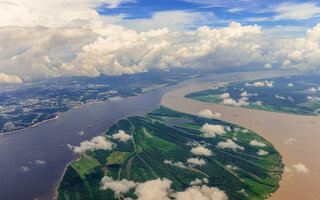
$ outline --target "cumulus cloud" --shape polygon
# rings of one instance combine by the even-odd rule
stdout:
[[[193,165],[202,165],[206,164],[206,161],[204,159],[200,158],[190,158],[186,161],[190,164]]]
[[[125,133],[125,131],[121,130],[119,130],[118,133],[114,134],[111,136],[109,137],[116,140],[119,140],[123,142],[126,142],[132,138],[131,135]]]
[[[100,15],[96,8],[102,5],[106,7],[113,8],[124,2],[132,0],[111,0],[107,1],[99,0],[71,0],[67,3],[61,0],[49,1],[8,0],[0,3],[0,52],[0,82],[7,83],[19,83],[30,80],[66,76],[87,76],[94,77],[102,74],[111,75],[131,74],[147,71],[151,69],[162,69],[167,70],[174,67],[201,68],[205,67],[213,69],[234,66],[242,66],[253,63],[265,64],[266,68],[279,65],[284,68],[317,69],[319,61],[320,24],[308,30],[305,37],[299,38],[271,39],[262,37],[261,26],[244,26],[235,22],[230,23],[228,27],[214,28],[203,26],[200,22],[207,24],[213,16],[206,17],[210,13],[201,13],[182,11],[175,11],[155,12],[150,19],[128,19],[124,14],[114,15]],[[290,18],[297,13],[303,18],[316,15],[319,8],[311,4],[302,4],[301,6],[307,8],[304,12],[293,12],[294,8],[301,8],[290,4],[276,9],[278,19]],[[265,83],[266,87],[272,87],[272,83]],[[138,31],[142,27],[147,27],[145,31]],[[180,27],[178,31],[171,31],[176,27]],[[189,24],[197,24],[193,27]],[[293,10],[288,11],[288,7]]]
[[[206,124],[203,125],[200,130],[201,130],[202,133],[203,131],[203,136],[207,138],[213,138],[217,135],[215,134],[221,135],[225,133],[226,133],[225,128],[224,126],[220,125],[214,125],[206,123]]]
[[[237,100],[235,100],[231,98],[223,99],[223,102],[222,103],[227,105],[240,106],[247,106],[251,103],[247,102],[248,98],[247,97],[243,97]]]
[[[178,167],[182,168],[186,168],[186,167],[183,163],[179,161],[180,162],[174,162],[170,160],[165,159],[164,162],[165,164],[169,164],[169,165]]]
[[[217,145],[217,147],[224,149],[227,148],[233,149],[234,151],[239,150],[244,150],[244,147],[241,146],[237,144],[233,141],[231,139],[227,139],[226,142],[219,142]]]
[[[196,199],[203,200],[228,200],[227,195],[216,187],[209,187],[202,184],[206,184],[210,181],[207,178],[199,179],[189,182],[192,186],[183,191],[178,192],[174,192],[171,188],[172,181],[165,178],[152,180],[141,183],[136,183],[125,179],[118,181],[114,181],[112,178],[104,176],[101,182],[102,183],[101,190],[112,189],[115,193],[119,195],[127,193],[131,188],[135,188],[135,193],[139,200],[168,200],[172,199],[179,200],[192,200]]]
[[[221,117],[221,113],[215,112],[214,114],[211,110],[207,109],[205,109],[201,110],[198,114],[200,117],[211,118],[217,118]]]
[[[30,171],[30,168],[26,166],[23,166],[19,169],[22,170],[20,171],[24,173]]]
[[[312,93],[317,92],[317,89],[313,87],[306,90],[308,92],[314,92]]]
[[[241,93],[240,96],[245,97],[258,96],[258,93],[247,93],[247,91],[245,91]]]
[[[262,156],[269,154],[267,151],[263,150],[260,149],[257,153],[257,155]]]
[[[301,163],[297,163],[299,164],[295,164],[291,167],[293,168],[299,173],[308,174],[309,173],[309,169],[303,164]]]
[[[10,75],[0,72],[0,84],[18,84],[23,82],[18,76],[14,76]]]
[[[251,84],[250,83],[246,83],[245,86],[254,87],[273,87],[274,81],[270,81],[270,82],[267,80],[263,81],[261,81],[255,82]]]
[[[35,163],[41,165],[46,165],[47,162],[44,160],[35,160]]]
[[[231,170],[238,170],[239,168],[235,166],[231,165],[226,165],[226,169],[227,168]]]
[[[251,142],[250,140],[250,145],[253,146],[264,147],[267,145],[264,143],[260,142],[256,140],[252,140]]]
[[[229,98],[230,96],[230,94],[228,93],[224,93],[220,95],[220,98],[225,99]]]
[[[69,144],[68,143],[68,147],[76,153],[80,153],[78,154],[84,153],[87,151],[91,150],[92,151],[100,149],[106,150],[110,150],[116,145],[111,142],[107,140],[106,139],[104,136],[98,136],[93,138],[89,141],[87,140],[80,143],[80,146],[73,146]]]
[[[298,141],[294,138],[288,138],[284,143],[287,145],[292,145]]]
[[[204,179],[195,179],[195,180],[190,182],[190,185],[199,185],[206,184],[210,181],[206,178],[202,178]]]
[[[176,16],[190,23],[190,19],[198,19],[203,16],[195,13],[177,12],[155,13],[153,20],[159,25],[161,21],[165,22],[155,29],[151,28],[144,32],[138,32],[113,23],[121,24],[124,19],[120,16],[102,16],[94,9],[105,2],[101,0],[87,1],[78,1],[72,0],[67,4],[63,1],[46,2],[21,0],[24,2],[0,5],[0,11],[1,20],[0,25],[0,45],[2,49],[0,59],[0,71],[8,75],[5,82],[17,82],[42,78],[49,78],[65,76],[97,76],[101,74],[112,75],[130,74],[148,71],[152,69],[167,69],[175,67],[201,68],[205,66],[209,68],[218,68],[232,66],[241,66],[259,58],[260,54],[259,48],[261,45],[255,42],[260,37],[261,31],[259,26],[246,26],[233,22],[228,27],[220,28],[210,28],[206,26],[202,26],[195,30],[189,31],[171,31],[167,28],[170,24],[167,15]],[[117,3],[110,3],[110,5],[117,5]],[[224,56],[227,52],[229,56]]]
[[[191,153],[196,154],[194,155],[198,155],[211,156],[212,154],[211,150],[201,146],[197,147],[195,147],[191,149]]]
[[[194,199],[201,200],[227,200],[228,198],[226,194],[222,191],[215,187],[209,187],[205,185],[201,186],[193,186],[189,188],[182,192],[178,192],[174,195],[176,199],[177,200],[196,200]]]
[[[320,97],[310,96],[308,96],[307,99],[311,101],[320,101]]]
[[[160,178],[153,180],[145,182],[146,183],[140,183],[137,187],[135,192],[138,197],[139,200],[170,200],[170,198],[168,196],[169,190],[171,186],[172,182],[169,180],[165,178],[161,179]]]
[[[102,185],[100,188],[102,190],[110,189],[112,190],[118,195],[127,193],[130,189],[136,186],[136,183],[132,181],[127,181],[129,180],[124,179],[117,181],[119,180],[114,181],[112,177],[104,176],[101,181]]]
[[[264,68],[268,69],[272,68],[272,65],[269,63],[268,63],[264,65]]]
[[[255,82],[251,84],[250,83],[246,83],[245,86],[249,86],[258,87],[264,87],[265,86],[264,82]]]
[[[76,133],[80,136],[82,136],[86,133],[84,131],[80,131]]]
[[[247,129],[242,129],[241,132],[244,133],[249,133],[249,130]]]

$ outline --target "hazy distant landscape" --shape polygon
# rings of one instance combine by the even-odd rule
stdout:
[[[4,133],[29,127],[45,120],[51,119],[73,108],[84,104],[109,100],[114,100],[145,93],[158,88],[175,84],[188,78],[198,76],[197,70],[176,70],[168,72],[154,70],[156,71],[140,74],[117,76],[102,76],[94,78],[82,77],[75,78],[53,79],[50,81],[44,79],[41,83],[35,82],[28,83],[19,88],[15,88],[0,92],[0,133]]]
[[[320,111],[320,75],[302,75],[304,76],[280,77],[278,78],[264,79],[246,82],[237,82],[219,86],[218,87],[186,95],[186,97],[205,102],[248,108],[268,111],[279,112],[302,115],[319,115]]]

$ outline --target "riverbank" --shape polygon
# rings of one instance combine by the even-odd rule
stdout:
[[[320,198],[320,193],[318,189],[320,185],[320,159],[319,155],[320,151],[318,147],[320,143],[320,136],[317,132],[320,128],[320,117],[310,116],[302,116],[248,109],[236,107],[232,107],[221,105],[202,102],[183,97],[189,93],[207,89],[215,85],[211,83],[206,83],[178,89],[165,94],[162,98],[161,104],[175,110],[192,114],[198,114],[201,109],[210,109],[214,112],[218,112],[223,115],[218,119],[232,123],[237,124],[250,129],[262,136],[273,144],[283,157],[283,161],[286,167],[280,184],[280,188],[268,199],[273,200],[314,200]]]

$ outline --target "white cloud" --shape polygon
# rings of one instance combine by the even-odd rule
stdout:
[[[104,176],[101,181],[102,185],[100,188],[102,190],[110,189],[112,190],[118,195],[122,193],[123,194],[127,193],[130,189],[136,186],[136,183],[132,181],[129,181],[125,179],[119,180],[121,181],[115,180],[114,181],[112,177]]]
[[[253,146],[265,147],[267,145],[264,143],[260,142],[256,140],[252,140],[251,142],[250,140],[250,145]]]
[[[244,133],[249,133],[249,130],[247,129],[242,129],[241,132]]]
[[[260,87],[266,87],[264,86],[269,87],[273,87],[274,81],[270,81],[270,82],[267,80],[263,81],[258,81],[251,84],[250,83],[246,83],[245,86]]]
[[[35,163],[41,165],[46,165],[47,162],[44,160],[35,160]]]
[[[186,161],[190,164],[193,165],[202,165],[206,164],[206,161],[204,159],[200,158],[190,158]]]
[[[289,87],[293,87],[295,85],[293,83],[289,83],[288,86]]]
[[[249,196],[245,190],[246,189],[242,189],[239,191],[237,191],[247,197]]]
[[[84,153],[89,150],[92,150],[90,151],[101,149],[106,150],[110,150],[116,145],[111,142],[107,140],[106,139],[104,136],[96,136],[89,141],[87,140],[80,143],[80,146],[73,146],[69,144],[68,143],[68,147],[76,153],[80,153],[78,154]]]
[[[204,179],[195,179],[195,180],[190,182],[190,185],[200,185],[209,183],[209,180],[206,178],[202,178]]]
[[[169,180],[165,178],[161,179],[159,178],[154,180],[153,180],[145,182],[146,183],[140,183],[137,187],[135,192],[138,197],[139,200],[170,200],[170,198],[168,196],[169,190],[172,182]]]
[[[111,136],[109,137],[116,140],[119,140],[123,142],[126,142],[132,138],[131,135],[127,134],[122,130],[119,130],[118,133],[114,134]]]
[[[182,192],[178,192],[174,195],[176,199],[177,200],[221,200],[227,200],[228,198],[226,194],[222,191],[215,187],[209,187],[205,185],[201,186],[193,186],[189,188]]]
[[[22,170],[20,171],[24,173],[30,171],[30,168],[26,166],[23,166],[19,169]]]
[[[115,16],[99,15],[96,8],[103,4],[111,9],[128,0],[111,0],[107,2],[102,0],[71,0],[67,2],[61,0],[51,1],[33,0],[35,1],[22,0],[14,1],[10,0],[0,2],[0,66],[0,83],[18,83],[36,79],[72,76],[87,76],[94,77],[102,74],[111,75],[129,74],[143,72],[153,69],[168,69],[176,67],[217,69],[232,66],[242,66],[255,63],[269,67],[296,68],[302,70],[313,70],[318,68],[320,47],[320,24],[308,30],[305,37],[297,38],[269,38],[262,35],[260,26],[244,26],[233,21],[228,27],[216,28],[210,28],[202,25],[212,21],[216,17],[212,14],[183,11],[175,11],[155,12],[150,19],[127,19],[123,13]],[[319,15],[319,7],[314,3],[286,3],[273,8],[277,14],[274,20],[295,18],[302,19]],[[273,83],[264,83],[267,87],[272,87]],[[239,11],[239,8],[232,8],[230,12]]]
[[[316,88],[313,87],[306,90],[308,92],[313,92],[311,93],[317,92]]]
[[[272,68],[272,65],[269,63],[268,63],[264,65],[264,68],[268,69]]]
[[[246,83],[245,86],[250,86],[259,87],[263,87],[266,85],[264,84],[266,83],[262,82],[258,81],[260,82],[255,82],[252,84]]]
[[[203,125],[200,130],[201,130],[202,133],[203,131],[203,136],[207,138],[213,138],[217,135],[215,134],[221,135],[225,133],[225,127],[221,125],[212,125],[207,123]]]
[[[247,91],[243,91],[240,95],[241,97],[245,97],[258,96],[258,93],[248,93]]]
[[[195,147],[191,149],[191,153],[194,153],[192,154],[198,155],[211,156],[212,154],[211,150],[201,146],[197,146],[199,147]]]
[[[217,147],[225,149],[225,148],[229,148],[235,150],[233,151],[238,150],[244,150],[244,147],[241,146],[237,144],[230,139],[227,139],[226,142],[219,142],[217,145]]]
[[[137,0],[108,0],[107,3],[109,5],[108,8],[114,8],[118,7],[121,3],[130,2],[134,2]]]
[[[86,133],[84,131],[80,131],[76,133],[80,136],[82,136]]]
[[[211,110],[207,109],[205,109],[201,110],[198,114],[198,116],[208,118],[217,118],[221,117],[221,113],[215,112],[214,114]]]
[[[14,76],[10,75],[0,72],[0,84],[18,84],[23,82],[18,76]]]
[[[301,163],[299,163],[292,166],[292,168],[293,168],[299,173],[308,174],[309,173],[309,169],[303,164]]]
[[[240,96],[245,97],[249,96],[248,95],[248,93],[249,92],[245,91],[241,93]]]
[[[274,11],[278,14],[273,17],[273,20],[277,21],[278,20],[305,20],[310,19],[314,17],[316,17],[320,15],[320,7],[316,5],[318,4],[308,2],[300,3],[295,3],[289,2],[291,3],[283,3],[277,6],[274,10]]]
[[[206,178],[200,179],[195,180],[190,183],[192,186],[183,191],[178,192],[174,192],[171,188],[172,181],[165,178],[152,180],[141,183],[137,183],[124,179],[119,181],[115,181],[111,178],[105,176],[101,181],[102,185],[100,188],[104,190],[109,188],[113,190],[117,194],[124,194],[128,192],[131,188],[135,188],[135,193],[139,200],[168,200],[172,199],[179,200],[191,200],[195,199],[202,200],[228,200],[227,195],[222,191],[215,187],[210,187],[201,184],[206,184],[210,181]]]
[[[290,168],[286,166],[284,168],[284,172],[289,173],[293,172],[292,171],[291,168]]]
[[[288,138],[284,143],[287,145],[292,145],[298,141],[294,138]]]
[[[243,97],[239,99],[238,100],[238,101],[231,98],[225,99],[224,98],[222,103],[227,105],[240,106],[247,106],[251,103],[247,102],[248,98],[247,97]]]
[[[307,99],[311,101],[320,101],[320,97],[311,96],[307,96]]]
[[[244,10],[244,8],[240,8],[238,7],[236,8],[228,9],[228,12],[233,13],[239,12]]]
[[[230,94],[228,93],[224,93],[220,95],[220,98],[225,99],[229,98],[230,96]]]
[[[147,32],[151,30],[161,29],[165,27],[173,31],[183,31],[189,29],[194,29],[212,22],[215,18],[215,15],[211,12],[191,12],[184,10],[175,10],[171,11],[166,11],[154,12],[151,18],[133,19],[130,20],[122,18],[118,23],[128,28],[133,29],[139,32]]]
[[[231,165],[226,165],[226,169],[227,168],[231,170],[238,170],[239,168],[235,166]]]
[[[173,161],[165,159],[164,162],[165,164],[169,164],[169,165],[178,167],[182,168],[186,168],[186,167],[183,163],[179,161],[180,162],[176,162],[174,163]]]
[[[257,155],[263,156],[269,154],[267,151],[263,150],[260,149],[257,153]]]
[[[283,100],[286,100],[286,98],[277,94],[275,94],[275,98]]]
[[[157,29],[139,33],[134,30],[125,28],[122,26],[109,24],[108,16],[101,16],[92,8],[102,3],[102,0],[90,1],[79,1],[71,0],[68,4],[63,1],[47,2],[37,0],[33,2],[25,1],[18,5],[18,11],[13,13],[12,8],[0,7],[5,12],[0,12],[1,19],[5,24],[0,25],[0,46],[7,51],[1,51],[0,62],[0,72],[10,75],[13,82],[19,82],[42,78],[49,78],[65,76],[88,76],[93,77],[101,74],[114,75],[129,74],[143,72],[153,69],[168,69],[172,67],[178,67],[201,68],[205,66],[209,68],[218,68],[232,66],[240,66],[260,58],[259,44],[255,42],[261,33],[259,26],[243,26],[237,23],[231,23],[229,27],[219,28],[211,28],[204,26],[192,31],[174,32],[165,27],[167,23],[176,20],[162,20],[167,22]],[[20,15],[26,11],[27,15]],[[185,21],[190,22],[188,16]],[[39,27],[35,25],[42,25],[45,27]],[[163,12],[161,16],[167,16]],[[230,56],[225,57],[226,53]]]

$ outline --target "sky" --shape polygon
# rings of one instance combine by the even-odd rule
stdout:
[[[6,0],[0,2],[0,84],[19,84],[34,80],[61,77],[83,76],[94,77],[101,75],[119,75],[146,72],[151,69],[169,70],[173,68],[222,69],[220,68],[253,66],[259,69],[294,69],[304,71],[319,71],[320,55],[320,3],[316,1],[300,0],[295,1],[271,0],[267,1],[259,0],[119,0],[56,0],[49,1],[36,0]]]

